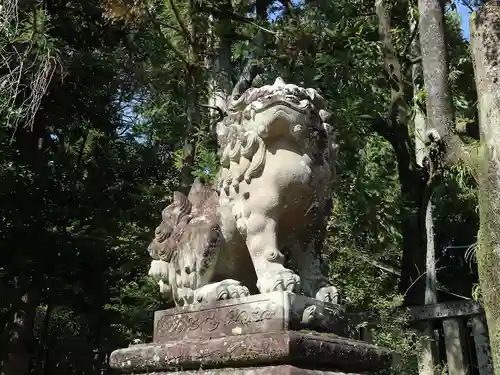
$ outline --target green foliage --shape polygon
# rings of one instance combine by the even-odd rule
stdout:
[[[60,68],[59,55],[59,47],[57,39],[50,35],[52,27],[50,15],[44,10],[38,7],[31,9],[20,8],[18,1],[5,1],[0,12],[0,57],[2,64],[0,71],[0,117],[2,121],[2,126],[7,127],[13,132],[20,123],[28,127],[33,125],[34,118],[43,96],[48,88],[51,79],[56,70]],[[25,17],[19,17],[20,13]]]
[[[399,309],[403,301],[402,296],[395,294],[390,294],[372,304],[373,313],[377,318],[379,322],[378,326],[373,330],[374,334],[374,340],[378,345],[392,349],[399,358],[395,366],[391,369],[393,374],[399,374],[418,375],[418,364],[417,360],[419,352],[419,341],[416,340],[416,332],[408,328],[408,317],[404,310]]]
[[[116,347],[125,345],[134,337],[146,337],[151,331],[149,312],[160,307],[161,300],[146,278],[148,257],[146,248],[170,184],[162,184],[172,173],[169,162],[161,152],[162,145],[157,141],[141,142],[141,123],[133,127],[120,113],[140,78],[127,66],[128,56],[120,44],[122,29],[112,25],[97,27],[100,20],[99,8],[90,4],[81,4],[82,8],[68,8],[49,17],[51,28],[44,29],[62,46],[60,59],[64,69],[53,75],[49,93],[41,102],[32,129],[20,126],[14,134],[6,118],[2,124],[0,136],[1,217],[3,230],[0,239],[0,284],[7,292],[0,305],[2,332],[8,332],[20,297],[26,290],[38,299],[38,303],[47,307],[35,324],[37,341],[34,366],[43,365],[46,373],[96,373],[106,367],[105,356]],[[7,335],[2,333],[0,346],[3,359],[9,348]],[[32,48],[43,54],[45,46],[39,43]],[[96,350],[103,355],[96,364],[94,354]],[[107,39],[95,39],[101,33],[106,33]],[[31,72],[26,70],[22,79],[29,79]],[[44,360],[44,350],[51,354]]]

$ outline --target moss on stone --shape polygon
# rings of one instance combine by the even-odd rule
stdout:
[[[329,333],[316,331],[314,330],[303,329],[298,332],[300,332],[306,334],[315,336],[333,338],[337,338],[342,337],[338,335],[333,333]]]

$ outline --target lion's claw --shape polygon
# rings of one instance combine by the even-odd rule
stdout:
[[[245,297],[249,295],[249,291],[247,287],[243,286],[239,281],[229,279],[221,282],[220,283],[217,288],[217,300],[221,300]]]
[[[337,304],[338,302],[339,293],[337,288],[333,286],[327,286],[319,289],[319,290],[316,294],[316,299],[321,301],[324,302],[330,303]]]
[[[270,274],[263,278],[260,278],[257,283],[257,287],[261,293],[267,293],[275,291],[283,291],[294,292],[299,289],[300,283],[300,277],[294,273],[290,270],[283,268],[283,270],[275,273]]]
[[[216,301],[221,300],[225,300],[238,298],[242,298],[250,295],[248,288],[244,286],[238,281],[230,279],[215,283],[210,284],[200,288],[195,292],[196,296],[195,301],[198,303],[207,303]]]

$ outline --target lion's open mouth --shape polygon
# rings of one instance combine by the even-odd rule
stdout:
[[[273,107],[281,106],[286,107],[302,114],[306,114],[311,107],[311,103],[307,100],[300,100],[297,96],[288,95],[284,97],[283,96],[267,98],[262,98],[255,102],[251,104],[252,108],[258,113],[265,111]]]

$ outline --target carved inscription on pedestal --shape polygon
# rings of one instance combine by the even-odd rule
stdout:
[[[215,337],[264,332],[279,329],[283,326],[282,317],[282,308],[272,301],[266,300],[262,301],[225,306],[196,311],[178,311],[181,309],[176,309],[160,312],[161,316],[156,318],[154,342],[165,342],[190,338]]]
[[[258,306],[252,309],[244,309],[234,308],[230,309],[225,318],[224,324],[227,326],[232,325],[242,325],[247,326],[253,323],[257,324],[273,318],[276,313],[277,306],[273,303],[271,303],[264,308]]]

